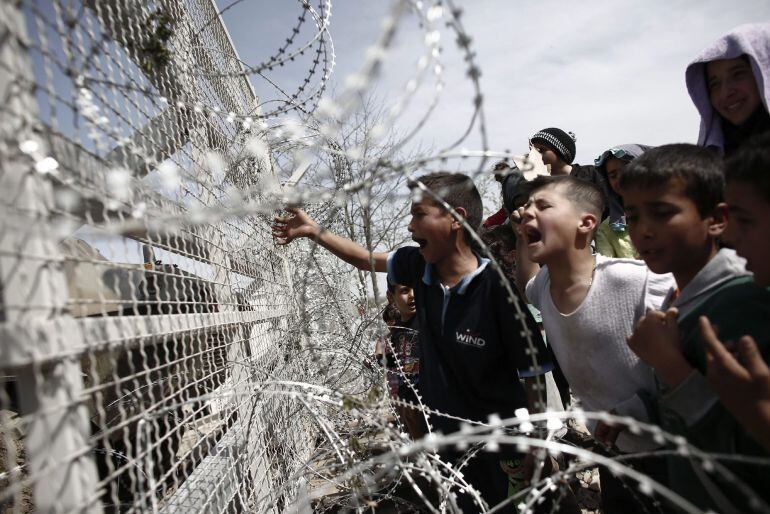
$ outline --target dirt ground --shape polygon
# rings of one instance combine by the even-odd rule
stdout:
[[[0,459],[0,491],[5,491],[20,479],[26,478],[25,458],[25,450],[19,426],[20,422],[15,412],[3,409],[0,413]],[[23,487],[21,491],[7,499],[0,499],[0,514],[20,513],[24,514],[34,512],[34,506],[30,487]],[[12,471],[20,473],[13,477],[8,473]],[[15,458],[9,462],[9,456],[15,454]],[[12,444],[11,452],[7,451]]]

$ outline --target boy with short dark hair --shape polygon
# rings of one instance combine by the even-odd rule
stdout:
[[[387,286],[387,300],[398,309],[400,319],[392,329],[389,340],[391,353],[396,357],[388,367],[389,376],[392,376],[397,386],[396,396],[402,400],[414,404],[419,404],[415,391],[419,383],[419,325],[417,320],[413,289],[405,284],[394,284],[388,281]],[[404,406],[398,406],[400,416],[410,435],[415,440],[421,438],[425,432],[422,414],[418,410]]]
[[[541,313],[549,344],[574,394],[588,411],[610,411],[646,421],[646,412],[639,390],[653,391],[655,387],[652,371],[628,349],[624,339],[632,333],[634,324],[648,308],[659,306],[671,282],[671,277],[651,274],[642,261],[627,259],[613,259],[593,254],[591,244],[603,210],[603,194],[595,184],[569,176],[537,177],[531,182],[528,202],[518,212],[514,221],[518,222],[517,279],[520,289],[526,284],[526,297]],[[608,445],[614,444],[624,453],[646,452],[659,446],[653,440],[603,423],[589,422],[587,426],[597,439]],[[632,494],[606,468],[600,468],[604,512],[643,512],[642,502]],[[652,460],[633,458],[625,461],[645,473],[659,478],[662,466]]]
[[[522,407],[535,408],[537,393],[533,387],[523,388],[518,378],[540,375],[550,368],[547,352],[535,323],[523,302],[514,300],[484,258],[473,253],[470,236],[460,219],[474,230],[480,226],[482,214],[481,198],[472,180],[463,174],[434,173],[409,182],[413,195],[409,230],[420,247],[404,247],[389,253],[372,253],[353,242],[325,231],[299,209],[289,209],[295,216],[276,218],[272,233],[283,245],[298,237],[311,238],[347,262],[361,269],[372,269],[387,273],[391,282],[413,287],[420,334],[420,392],[427,407],[452,416],[486,422],[489,415],[496,413],[503,418],[515,416],[515,410]],[[502,457],[481,451],[463,469],[464,476],[491,506],[507,498],[507,478],[498,464]],[[433,427],[448,433],[459,429],[459,422],[448,417],[430,416]],[[458,502],[465,512],[476,512],[480,509],[467,494],[458,494]],[[446,450],[445,457],[456,456]]]
[[[770,172],[770,132],[747,140],[743,145],[725,165],[726,190],[725,194],[730,218],[724,239],[735,248],[737,254],[747,260],[746,268],[754,273],[754,280],[759,286],[770,287]],[[770,369],[766,363],[767,348],[763,354],[752,336],[742,336],[738,342],[738,353],[734,357],[720,339],[730,343],[723,337],[718,337],[708,318],[703,316],[699,319],[703,338],[706,345],[706,357],[708,368],[706,375],[710,385],[719,396],[725,407],[766,451],[770,452]]]
[[[665,430],[685,436],[690,444],[709,452],[724,454],[765,455],[719,402],[706,380],[706,359],[698,318],[705,315],[719,326],[720,337],[734,339],[747,334],[752,335],[765,353],[770,342],[770,292],[755,284],[734,250],[719,247],[719,240],[727,224],[727,207],[723,200],[724,179],[721,159],[709,150],[689,144],[673,144],[652,149],[628,165],[620,179],[631,238],[640,255],[652,270],[659,273],[672,272],[676,281],[660,311],[651,311],[640,321],[628,343],[636,354],[655,369],[659,382],[658,392],[650,400],[649,406]],[[724,511],[753,509],[743,493],[718,473],[710,474],[694,468],[691,460],[671,455],[668,459],[670,488],[700,507]],[[757,466],[724,462],[743,481],[766,497],[770,487],[767,471]]]
[[[753,273],[755,282],[766,287],[770,286],[770,132],[750,139],[744,145],[725,165],[726,191],[725,195],[728,206],[730,220],[725,236],[726,241],[733,246],[738,254],[747,260],[746,268]]]

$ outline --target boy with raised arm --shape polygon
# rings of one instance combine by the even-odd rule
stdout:
[[[387,273],[391,283],[412,286],[420,331],[420,392],[427,407],[443,414],[485,423],[491,414],[497,414],[502,418],[513,417],[516,409],[524,407],[535,408],[537,393],[528,381],[550,369],[550,361],[536,324],[521,300],[518,310],[488,260],[476,254],[471,248],[470,235],[449,207],[475,230],[481,225],[482,209],[481,197],[471,179],[463,174],[433,173],[409,183],[414,193],[408,230],[419,247],[403,247],[389,253],[373,253],[353,242],[323,230],[300,209],[289,209],[293,217],[277,217],[272,231],[280,244],[286,244],[299,237],[311,238],[345,261],[363,270],[373,270]],[[507,498],[508,477],[501,470],[499,461],[510,456],[481,451],[461,471],[491,507]],[[458,422],[448,417],[431,415],[432,428],[449,434],[459,428]],[[458,503],[464,512],[478,512],[479,508],[467,494],[458,494]],[[445,459],[459,456],[444,450]],[[529,383],[525,391],[520,376]]]

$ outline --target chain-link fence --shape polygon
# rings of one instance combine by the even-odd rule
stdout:
[[[257,99],[214,3],[209,0],[143,2],[124,0],[43,1],[0,2],[0,131],[0,284],[3,293],[0,308],[0,508],[3,512],[106,511],[110,512],[279,511],[293,499],[297,485],[292,473],[310,458],[317,430],[308,414],[281,385],[307,371],[305,361],[286,361],[287,348],[301,347],[305,332],[297,327],[293,279],[297,269],[272,243],[267,212],[227,215],[223,206],[254,198],[259,182],[272,180],[273,170]]]
[[[0,474],[0,512],[296,512],[354,510],[458,512],[457,493],[472,497],[480,512],[511,507],[530,513],[552,496],[552,513],[567,507],[577,481],[582,507],[598,502],[598,464],[617,475],[635,498],[656,494],[653,511],[699,512],[699,508],[596,443],[583,427],[589,420],[620,424],[660,446],[646,457],[686,456],[708,486],[712,475],[735,480],[720,461],[752,461],[747,456],[708,454],[652,424],[604,412],[583,412],[575,402],[565,412],[554,387],[533,387],[550,408],[538,414],[520,408],[512,418],[465,419],[424,405],[418,387],[409,401],[388,392],[388,376],[375,360],[375,339],[384,347],[390,339],[380,322],[382,285],[370,272],[352,270],[306,239],[277,247],[271,233],[272,217],[288,204],[301,205],[320,226],[379,251],[403,245],[410,198],[405,179],[457,163],[483,187],[490,159],[514,159],[527,178],[547,171],[537,151],[523,157],[489,148],[476,52],[455,1],[392,1],[375,42],[365,49],[362,64],[334,96],[324,96],[336,58],[329,31],[331,0],[296,0],[297,17],[285,25],[287,38],[267,43],[254,34],[260,49],[276,45],[269,57],[252,66],[241,61],[221,18],[246,3],[238,0],[0,0]],[[443,56],[452,40],[470,89],[472,112],[460,138],[446,148],[425,151],[407,146],[432,114],[446,85]],[[467,464],[479,454],[496,453],[502,444],[534,455],[538,469],[548,461],[550,476],[537,472],[530,484],[517,483],[505,503],[489,506],[464,476]],[[413,74],[386,103],[369,98],[401,22],[418,21]],[[524,307],[513,293],[505,252],[465,225],[509,294],[507,312],[522,324]],[[403,423],[406,408],[425,421],[426,437],[412,439]],[[294,88],[281,84],[269,73],[293,64],[302,70]],[[442,417],[457,423],[459,432],[438,433],[432,424]],[[402,136],[393,130],[403,113],[410,113],[414,128]],[[258,99],[251,83],[268,83],[276,98]],[[768,509],[746,486],[741,491],[757,513]],[[399,357],[389,366],[390,377],[406,375]],[[481,150],[460,146],[477,131]],[[450,462],[440,450],[450,450],[462,456]]]

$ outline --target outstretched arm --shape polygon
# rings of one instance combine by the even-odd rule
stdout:
[[[275,217],[272,227],[272,233],[278,245],[286,245],[295,239],[303,237],[312,239],[338,257],[348,263],[362,270],[372,270],[372,259],[375,272],[387,272],[387,253],[377,252],[371,252],[362,246],[350,240],[334,234],[323,229],[301,209],[290,207],[285,209],[294,216]]]

